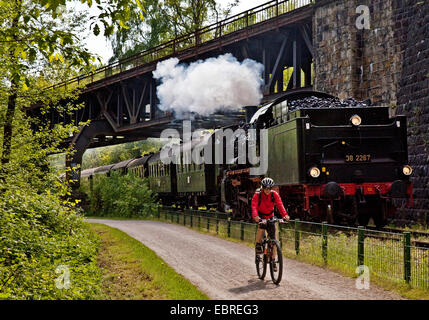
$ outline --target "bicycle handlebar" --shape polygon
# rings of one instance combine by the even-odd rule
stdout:
[[[261,219],[259,223],[257,224],[262,225],[263,225],[267,223],[273,223],[277,222],[282,223],[287,223],[288,221],[283,219],[279,219],[275,217],[274,217],[270,219]]]

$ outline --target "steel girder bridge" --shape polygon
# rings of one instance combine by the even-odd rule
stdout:
[[[74,155],[66,162],[69,167],[79,167],[85,149],[140,140],[150,137],[159,137],[163,129],[175,128],[181,131],[181,121],[176,120],[170,112],[161,111],[157,106],[156,81],[152,76],[158,62],[176,56],[181,62],[190,63],[194,61],[231,53],[240,61],[249,58],[262,63],[264,67],[263,103],[272,100],[287,90],[296,90],[312,88],[312,65],[313,59],[312,32],[313,0],[275,0],[264,4],[158,46],[100,68],[91,73],[79,76],[46,89],[81,89],[77,103],[83,103],[84,107],[70,113],[65,111],[61,113],[54,109],[47,112],[42,110],[41,105],[34,105],[27,109],[27,115],[39,119],[39,125],[52,126],[58,123],[72,123],[77,124],[90,120],[90,124],[63,143],[76,149]],[[225,114],[217,114],[206,117],[196,115],[192,122],[194,128],[215,128],[239,122],[246,116],[242,111]],[[73,178],[79,178],[77,173]]]

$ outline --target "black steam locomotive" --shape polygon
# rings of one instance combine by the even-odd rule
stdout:
[[[111,168],[125,172],[130,170],[149,179],[150,186],[165,204],[176,204],[190,207],[204,206],[231,213],[234,218],[249,219],[251,215],[250,206],[252,197],[265,175],[273,178],[276,184],[275,188],[280,195],[290,216],[304,220],[323,221],[338,224],[366,226],[371,218],[378,227],[384,226],[388,219],[394,217],[396,209],[394,203],[401,199],[412,205],[412,185],[409,180],[413,170],[408,164],[406,116],[389,117],[389,107],[377,107],[353,100],[341,100],[328,94],[311,91],[302,91],[287,94],[268,104],[253,109],[248,115],[246,123],[214,131],[197,141],[182,146],[171,156],[170,163],[163,162],[159,153],[148,155],[138,160],[122,163]],[[262,174],[255,174],[253,162],[240,158],[240,150],[249,151],[250,132],[257,132],[252,142],[256,143],[258,155],[262,156],[262,142],[266,140],[267,160],[267,170]],[[208,145],[201,153],[213,150],[210,163],[191,163],[184,161],[196,144],[200,146]],[[221,161],[216,161],[216,145],[219,141],[218,131],[240,131],[241,135],[220,136],[225,140]],[[96,168],[83,171],[81,177],[90,178],[98,172]],[[226,159],[228,140],[233,147],[233,157]]]

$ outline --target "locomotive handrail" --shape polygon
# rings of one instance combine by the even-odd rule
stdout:
[[[106,66],[101,67],[90,73],[85,75],[80,75],[57,84],[45,88],[45,90],[52,90],[58,88],[70,86],[74,84],[81,85],[79,84],[88,85],[110,77],[116,74],[124,72],[145,64],[156,62],[162,59],[170,56],[174,56],[178,53],[217,39],[225,35],[239,31],[259,23],[261,23],[306,6],[313,4],[315,0],[287,0],[281,1],[277,0],[273,0],[220,21],[194,31],[149,49],[143,51],[126,58],[116,61]]]
[[[394,126],[396,126],[396,122],[391,122],[393,123],[385,124],[378,124],[374,125],[366,124],[362,124],[355,128],[386,128]],[[321,128],[321,129],[329,127],[330,129],[334,128],[335,129],[339,129],[350,128],[355,127],[355,126],[351,124],[345,125],[333,125],[323,126],[311,124],[311,127],[314,128]]]

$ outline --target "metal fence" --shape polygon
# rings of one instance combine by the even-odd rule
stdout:
[[[152,48],[136,54],[125,59],[120,60],[98,69],[88,74],[82,75],[52,86],[46,89],[64,88],[68,89],[80,86],[85,86],[95,82],[122,72],[171,56],[183,51],[209,42],[231,33],[242,30],[248,27],[274,18],[314,3],[314,0],[274,0],[261,5],[213,24]]]
[[[369,268],[371,276],[397,283],[408,284],[414,288],[429,289],[429,249],[415,245],[409,232],[399,233],[393,233],[366,229],[362,227],[355,228],[332,225],[325,223],[316,223],[293,220],[286,224],[280,224],[277,231],[284,255],[290,258],[297,258],[303,261],[341,271],[350,275],[357,275],[357,267],[363,265]],[[256,236],[257,224],[240,221],[234,221],[228,218],[228,214],[210,211],[185,210],[181,212],[174,208],[161,206],[155,212],[154,218],[161,221],[179,224],[185,226],[214,235],[254,243]]]

